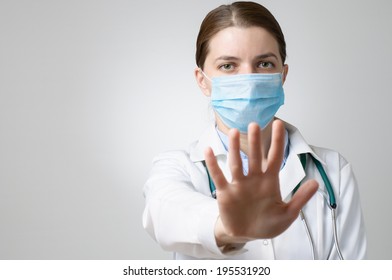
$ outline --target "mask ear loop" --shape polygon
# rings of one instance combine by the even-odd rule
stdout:
[[[281,73],[281,77],[282,87],[284,84],[284,70],[285,70],[283,66],[283,69]]]
[[[208,81],[212,82],[212,78],[211,80],[204,72],[200,67],[199,70],[202,74]]]

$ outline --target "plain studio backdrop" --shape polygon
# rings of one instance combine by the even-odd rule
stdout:
[[[208,11],[228,1],[192,1],[170,0],[163,1],[99,0],[37,1],[0,0],[0,259],[153,259],[172,258],[171,253],[162,251],[143,229],[141,220],[144,204],[142,188],[150,170],[153,157],[164,150],[185,148],[196,139],[211,120],[209,101],[198,89],[193,75],[196,36],[201,22]],[[289,74],[285,86],[286,102],[277,115],[298,127],[309,143],[340,151],[352,164],[359,183],[362,203],[368,234],[368,250],[370,259],[392,259],[392,243],[388,240],[392,235],[392,186],[389,180],[391,154],[391,98],[392,32],[391,1],[356,1],[273,0],[260,2],[270,9],[280,23],[287,40]]]

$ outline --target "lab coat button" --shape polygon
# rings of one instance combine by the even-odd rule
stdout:
[[[268,240],[263,240],[263,245],[267,246],[269,244]]]

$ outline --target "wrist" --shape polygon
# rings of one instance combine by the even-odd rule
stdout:
[[[216,243],[218,247],[223,248],[224,248],[223,251],[228,250],[234,250],[238,248],[239,247],[243,247],[246,242],[253,240],[250,238],[233,236],[227,233],[220,217],[221,216],[219,216],[216,222],[214,232]]]

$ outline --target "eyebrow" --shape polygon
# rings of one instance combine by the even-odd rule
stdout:
[[[223,60],[226,61],[236,61],[241,60],[237,57],[233,56],[227,56],[223,55],[225,56],[221,56],[215,59],[215,61]],[[271,52],[268,53],[262,54],[261,54],[255,57],[255,59],[263,59],[271,57],[273,57],[277,60],[278,60],[278,56]]]
[[[271,57],[274,57],[277,61],[278,59],[277,55],[273,54],[275,53],[270,52],[268,53],[256,56],[256,59],[263,59]]]
[[[226,60],[224,61],[231,60],[239,60],[239,58],[232,56],[221,56],[217,58],[216,57],[215,61],[222,60]]]

